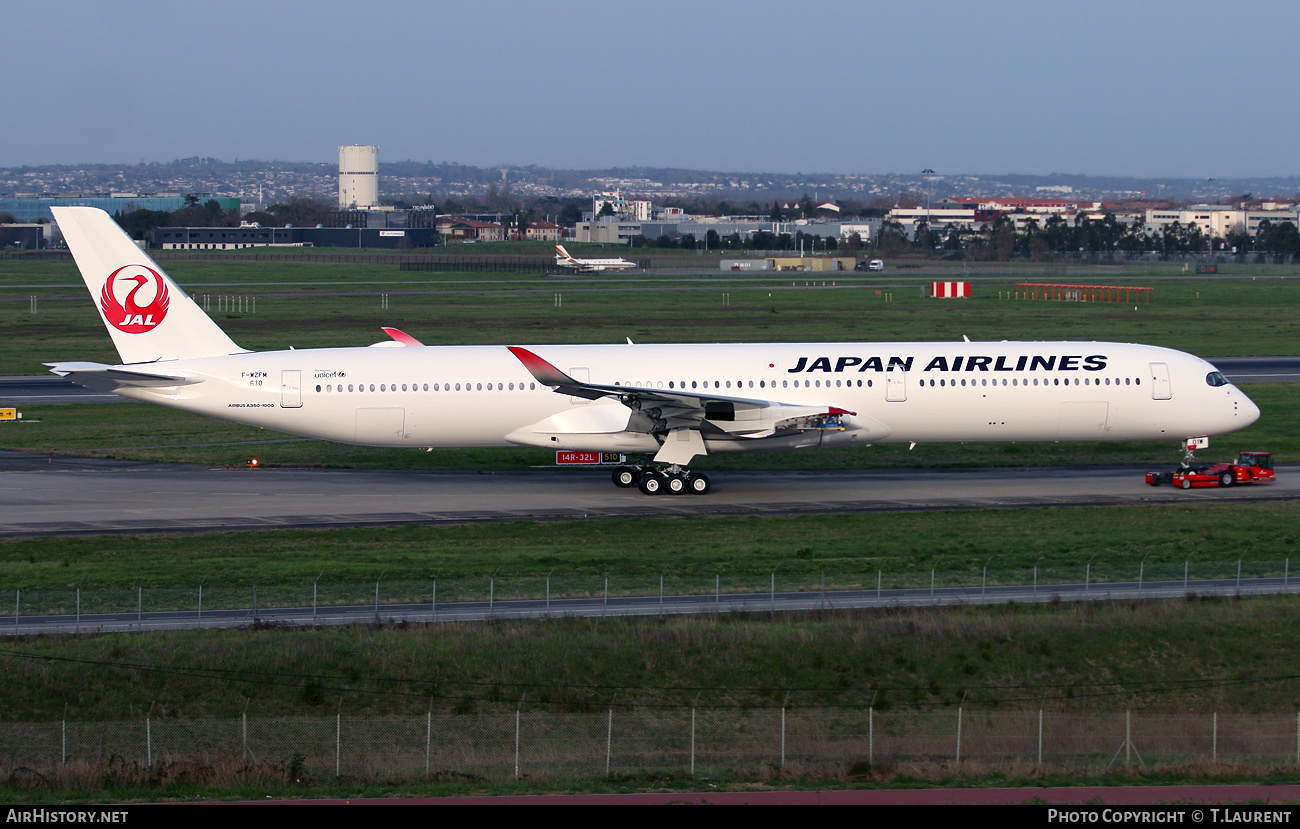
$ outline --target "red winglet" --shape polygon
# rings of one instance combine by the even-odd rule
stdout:
[[[845,410],[841,408],[835,407],[830,407],[828,413],[828,414],[833,415],[844,415],[844,414],[856,416],[856,412]]]
[[[381,326],[381,329],[394,340],[408,346],[423,346],[424,344],[415,338],[399,329]]]
[[[522,362],[525,367],[540,383],[550,386],[570,385],[574,386],[581,385],[545,360],[527,349],[512,346],[507,349]]]

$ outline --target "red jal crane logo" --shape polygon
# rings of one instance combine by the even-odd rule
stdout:
[[[154,329],[165,317],[169,303],[169,292],[160,274],[152,269],[142,265],[127,265],[113,272],[106,281],[100,299],[101,308],[107,321],[116,328],[127,333],[143,333]],[[153,300],[142,306],[137,300],[137,295],[149,281],[153,281]],[[115,291],[114,282],[119,279],[123,283],[135,282],[126,295],[125,303],[119,302]],[[124,275],[128,271],[134,272]]]

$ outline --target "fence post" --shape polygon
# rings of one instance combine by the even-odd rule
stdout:
[[[961,757],[962,721],[963,706],[959,706],[958,710],[957,727],[956,756],[956,763],[960,765]]]
[[[147,767],[152,768],[152,752],[151,729],[151,718],[147,714],[146,719],[146,746],[147,750],[146,754],[147,758]]]
[[[869,759],[869,765],[874,767],[874,706],[869,707],[869,732],[868,737]]]
[[[247,761],[248,755],[247,715],[246,709],[245,711],[241,713],[241,735],[243,759]]]
[[[515,733],[514,768],[514,778],[517,782],[519,778],[520,731],[520,711],[517,707],[516,714]]]
[[[1212,717],[1212,760],[1217,762],[1217,711],[1214,711]]]
[[[781,710],[781,733],[780,766],[784,770],[785,760],[786,730],[786,711],[784,705]]]
[[[606,765],[605,770],[605,775],[607,779],[610,777],[611,767],[612,745],[612,716],[613,710],[611,705],[608,712],[607,739]]]
[[[1042,757],[1043,751],[1043,711],[1040,707],[1038,714],[1038,759],[1037,763],[1041,767],[1043,761]]]
[[[61,736],[61,765],[66,766],[67,757],[66,738],[66,714],[62,721]]]
[[[431,743],[431,709],[426,715],[426,756],[425,771],[426,777],[429,773],[430,765]]]
[[[695,759],[696,737],[696,708],[691,708],[691,727],[690,750],[690,776],[694,777],[695,773]]]
[[[336,778],[340,776],[341,762],[341,704],[339,709],[336,713]]]

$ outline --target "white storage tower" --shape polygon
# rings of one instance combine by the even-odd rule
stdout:
[[[339,146],[339,208],[368,208],[378,205],[378,147],[366,145]]]

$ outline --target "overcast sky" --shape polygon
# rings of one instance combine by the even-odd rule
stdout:
[[[378,144],[381,161],[418,160],[576,168],[651,166],[738,171],[869,173],[1063,173],[1220,178],[1300,174],[1300,107],[1296,102],[1300,2],[1121,1],[811,2],[797,4],[728,0],[494,2],[276,2],[55,2],[10,6],[4,44],[8,99],[0,114],[0,165],[158,161],[190,156],[336,162],[338,144]]]

